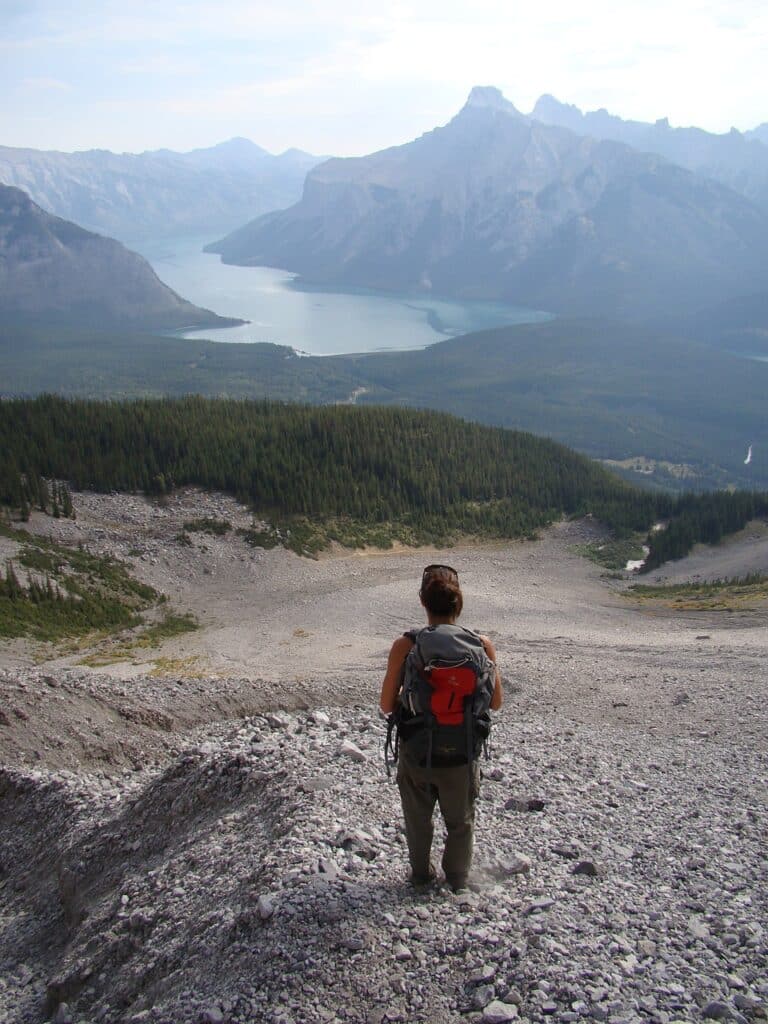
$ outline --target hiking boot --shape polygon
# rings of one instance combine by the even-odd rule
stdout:
[[[455,894],[463,893],[468,891],[468,885],[466,876],[452,876],[450,877],[446,877],[446,882],[447,884]]]
[[[433,884],[437,881],[437,874],[433,865],[431,865],[427,874],[412,872],[408,880],[410,885],[416,888],[423,888]]]

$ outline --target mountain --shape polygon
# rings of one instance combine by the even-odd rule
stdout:
[[[262,212],[290,205],[299,198],[305,174],[320,159],[295,149],[276,157],[247,139],[236,138],[210,148],[183,153],[161,150],[139,154],[117,154],[101,150],[67,153],[0,147],[0,182],[24,189],[43,209],[96,231],[133,243],[162,235],[185,233],[215,236]]]
[[[622,119],[603,109],[584,113],[576,106],[562,103],[549,94],[539,98],[529,117],[544,124],[562,127],[581,135],[624,143],[644,152],[654,153],[699,175],[711,178],[733,189],[768,210],[768,143],[768,126],[763,125],[753,131],[742,134],[734,129],[724,134],[710,133],[696,127],[671,127],[667,118],[650,123]]]
[[[6,323],[48,323],[141,328],[179,328],[189,326],[225,326],[243,321],[228,320],[186,301],[161,282],[147,262],[115,240],[91,233],[75,224],[48,214],[18,188],[0,185],[0,313]]]
[[[313,283],[504,300],[557,312],[639,318],[690,309],[764,287],[768,274],[768,215],[732,190],[654,156],[611,141],[590,138],[522,116],[496,89],[476,88],[454,120],[410,143],[358,158],[329,160],[308,172],[301,201],[287,210],[268,213],[207,248],[232,263],[275,266],[294,271]]]
[[[751,139],[755,139],[768,146],[768,121],[758,126],[754,129],[748,131],[744,134]]]
[[[692,317],[679,321],[679,329],[687,334],[729,351],[742,355],[761,356],[768,360],[768,292],[763,292],[748,294],[708,307]]]

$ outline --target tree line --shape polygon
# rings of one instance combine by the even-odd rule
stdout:
[[[178,487],[192,485],[229,492],[274,523],[298,517],[320,522],[343,518],[370,525],[399,524],[416,541],[445,539],[456,534],[496,537],[522,537],[563,516],[595,515],[621,535],[647,530],[659,519],[670,521],[668,529],[649,536],[650,561],[683,555],[685,544],[728,532],[765,508],[765,496],[742,493],[675,497],[641,489],[618,479],[593,461],[547,439],[517,431],[466,422],[447,414],[392,407],[310,406],[269,401],[187,398],[119,401],[70,400],[48,395],[33,399],[0,401],[0,503],[15,508],[38,504],[44,481],[66,481],[74,490],[139,491],[161,496]],[[72,505],[66,488],[55,492],[60,515]]]
[[[662,529],[650,533],[647,542],[650,551],[641,571],[648,572],[668,561],[684,557],[696,543],[716,544],[724,537],[741,529],[753,519],[768,517],[768,494],[763,492],[719,491],[703,494],[684,494],[675,501],[672,516]]]

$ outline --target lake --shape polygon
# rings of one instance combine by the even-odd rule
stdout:
[[[183,337],[242,343],[265,342],[286,345],[310,356],[422,348],[444,338],[493,327],[550,319],[550,314],[494,302],[462,302],[422,296],[397,295],[364,291],[338,292],[301,287],[295,283],[296,274],[270,268],[232,266],[221,263],[219,255],[202,253],[202,246],[211,239],[160,239],[136,247],[149,261],[162,281],[188,300],[222,315],[251,321],[240,327],[184,332]]]

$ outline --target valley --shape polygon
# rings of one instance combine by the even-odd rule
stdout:
[[[63,37],[52,14],[27,37],[38,8],[13,13],[4,52],[13,77],[49,35],[58,49],[45,73],[11,82],[8,109],[35,125],[81,92],[80,68],[64,67],[98,41],[98,94],[77,113],[128,123],[129,97],[140,97],[143,130],[238,133],[226,142],[124,152],[0,146],[0,1014],[2,1024],[678,1024],[767,1021],[768,611],[768,146],[767,125],[723,134],[583,110],[545,95],[524,115],[494,86],[475,86],[459,111],[411,140],[363,152],[393,87],[387,24],[401,62],[409,11],[360,16],[367,43],[310,13],[246,11],[239,3],[151,27],[140,3],[105,27],[68,10]],[[481,770],[474,863],[466,890],[410,884],[399,794],[386,762],[379,691],[391,642],[424,619],[417,591],[425,563],[454,565],[465,597],[461,621],[493,639],[505,693]],[[338,76],[363,109],[367,82],[386,64],[387,86],[348,137],[355,154],[326,158],[276,142],[275,155],[240,134],[260,127],[283,139],[292,102],[316,133],[332,126],[325,92]],[[434,67],[421,111],[446,113]],[[155,103],[148,83],[172,73],[174,91]],[[306,57],[326,35],[341,47],[319,62]],[[500,34],[503,66],[531,74]],[[429,44],[443,64],[452,51],[440,29]],[[303,52],[289,61],[283,20]],[[114,27],[138,48],[120,57]],[[476,27],[466,20],[460,48],[469,52]],[[204,29],[200,60],[186,47]],[[475,48],[491,71],[494,46]],[[224,61],[224,30],[239,37]]]

